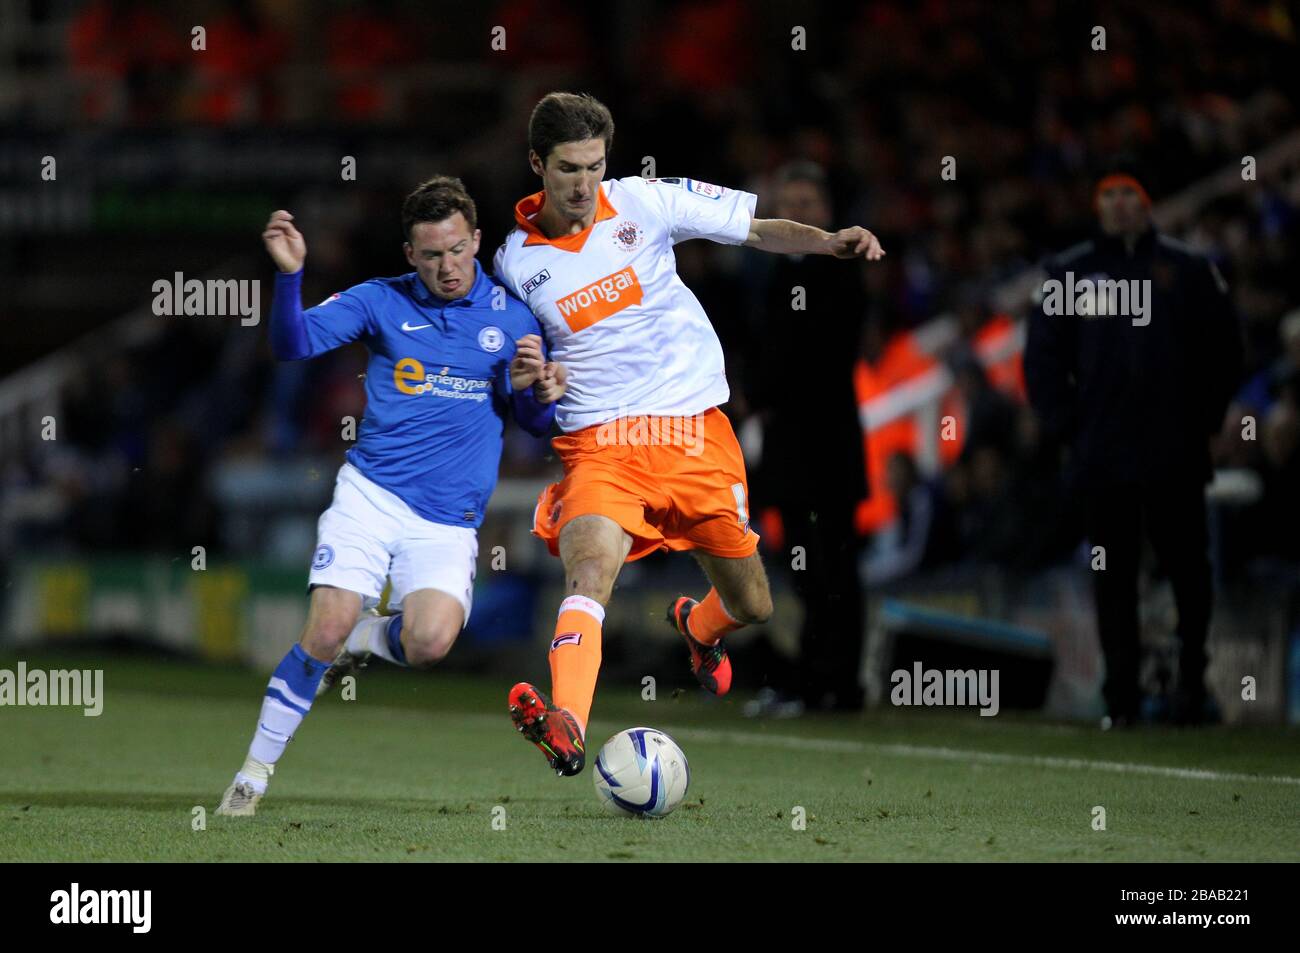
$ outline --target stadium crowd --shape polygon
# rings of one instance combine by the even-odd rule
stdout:
[[[428,16],[424,5],[398,3],[384,13],[341,4],[215,3],[200,67],[172,41],[190,29],[154,3],[91,3],[66,23],[65,66],[78,78],[75,121],[108,129],[158,124],[341,129],[358,136],[377,126],[418,128],[438,106],[412,78],[436,50],[439,67],[534,74],[537,88],[583,88],[590,69],[616,80],[598,93],[619,122],[610,174],[639,174],[648,155],[662,174],[687,174],[759,192],[762,215],[775,171],[791,160],[812,160],[826,170],[837,223],[863,223],[881,235],[891,257],[858,273],[863,305],[843,320],[858,327],[856,361],[867,370],[939,313],[957,314],[963,335],[945,352],[968,425],[960,447],[940,473],[925,473],[912,454],[894,453],[874,489],[897,500],[897,519],[875,526],[865,566],[871,584],[948,562],[971,562],[1027,571],[1067,557],[1077,539],[1057,477],[1021,391],[992,380],[974,357],[973,339],[994,320],[994,289],[1088,232],[1094,160],[1123,147],[1141,157],[1156,202],[1282,137],[1296,122],[1294,28],[1278,5],[1262,3],[1104,5],[1089,15],[1050,3],[997,5],[957,2],[861,5],[843,23],[838,8],[768,7],[755,16],[740,1],[615,5],[609,18],[525,0],[509,0],[490,9]],[[306,364],[275,364],[261,333],[234,334],[220,319],[163,320],[147,345],[92,359],[65,394],[61,441],[34,444],[3,466],[7,545],[51,551],[126,549],[169,551],[224,532],[210,474],[221,461],[340,457],[340,419],[361,413],[363,356],[355,347]],[[1221,264],[1245,329],[1247,372],[1216,447],[1218,464],[1255,470],[1264,485],[1261,499],[1227,521],[1224,550],[1238,567],[1262,555],[1300,562],[1300,270],[1300,168],[1293,164],[1203,208],[1184,238]],[[750,254],[697,242],[677,249],[682,274],[714,319],[728,355],[736,427],[762,412],[758,395],[786,335],[821,332],[760,319],[766,276]],[[314,301],[372,275],[405,272],[397,244],[399,200],[413,182],[357,182],[368,216],[336,234],[313,236],[305,298]],[[485,264],[510,225],[512,201],[535,188],[522,159],[524,117],[515,103],[498,102],[489,122],[519,131],[478,169],[428,169],[463,174],[479,202]],[[502,475],[536,475],[552,466],[545,445],[512,434]],[[484,52],[497,23],[510,38],[498,61]],[[1258,418],[1258,441],[1239,439],[1244,415]],[[792,48],[791,22],[807,26],[807,50]],[[792,380],[817,376],[816,364],[784,368]],[[1106,50],[1094,49],[1094,20],[1106,25]],[[945,156],[955,159],[955,178],[942,177]]]

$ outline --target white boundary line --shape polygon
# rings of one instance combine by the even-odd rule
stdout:
[[[659,729],[675,738],[709,744],[735,744],[795,750],[894,756],[976,764],[1008,765],[1067,770],[1087,770],[1121,774],[1131,774],[1178,779],[1229,782],[1258,782],[1300,786],[1300,776],[1252,774],[1136,763],[1047,756],[1040,756],[909,744],[864,742],[848,739],[835,739],[697,728],[666,724]],[[458,718],[502,723],[503,717],[494,715],[457,713]],[[428,713],[413,709],[384,707],[386,712],[409,712],[424,718]],[[605,719],[597,719],[603,731],[609,728]],[[642,719],[640,725],[651,726],[651,721]],[[594,745],[595,738],[587,738]]]
[[[672,736],[707,743],[728,743],[830,752],[878,754],[980,764],[1019,765],[1045,768],[1134,774],[1190,780],[1260,782],[1300,786],[1300,777],[1260,775],[1134,763],[1048,756],[1038,756],[904,744],[884,744],[835,739],[807,738],[784,735],[688,728],[681,729],[665,728]]]

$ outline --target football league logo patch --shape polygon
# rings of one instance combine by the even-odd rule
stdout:
[[[686,186],[686,190],[691,193],[708,199],[717,200],[721,199],[727,190],[723,187],[708,183],[702,182],[688,178],[685,180]]]

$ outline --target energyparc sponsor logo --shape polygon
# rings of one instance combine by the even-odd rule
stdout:
[[[426,370],[425,366],[416,358],[404,357],[395,362],[393,373],[394,386],[403,394],[418,395],[426,394],[445,398],[464,399],[480,402],[488,400],[491,386],[491,380],[469,378],[451,375],[447,366],[442,367],[440,373]]]
[[[622,310],[642,302],[643,291],[633,267],[629,266],[593,282],[577,291],[557,300],[556,306],[572,332],[578,332]]]

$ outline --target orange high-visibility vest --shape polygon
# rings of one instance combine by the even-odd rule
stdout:
[[[976,334],[973,343],[983,363],[992,386],[1023,403],[1026,399],[1026,392],[1023,365],[1023,341],[1019,339],[1020,329],[1008,315],[999,314],[990,319]]]
[[[859,534],[870,534],[889,524],[897,515],[897,504],[886,484],[886,466],[890,455],[900,451],[915,455],[917,444],[916,423],[909,416],[878,426],[871,426],[870,432],[864,431],[864,449],[870,496],[858,505],[855,522]],[[920,350],[911,332],[900,332],[893,335],[885,345],[879,361],[873,365],[861,359],[855,364],[854,375],[855,393],[859,406],[887,392],[897,385],[935,366],[934,359]]]
[[[870,534],[889,524],[897,516],[897,504],[886,484],[886,469],[889,458],[896,452],[904,452],[915,458],[920,450],[920,435],[915,418],[909,416],[876,426],[868,421],[869,431],[864,430],[864,447],[870,496],[859,504],[854,524],[860,534]],[[876,365],[858,360],[854,372],[855,395],[860,406],[917,376],[937,367],[939,362],[919,348],[912,332],[900,332],[890,337]],[[993,386],[1023,403],[1025,397],[1021,329],[1007,315],[997,315],[979,329],[972,342]],[[939,425],[941,429],[938,445],[940,463],[946,469],[960,456],[966,436],[967,410],[958,392],[954,387],[941,398]],[[947,417],[953,418],[953,439],[942,439],[947,431],[943,424]]]

